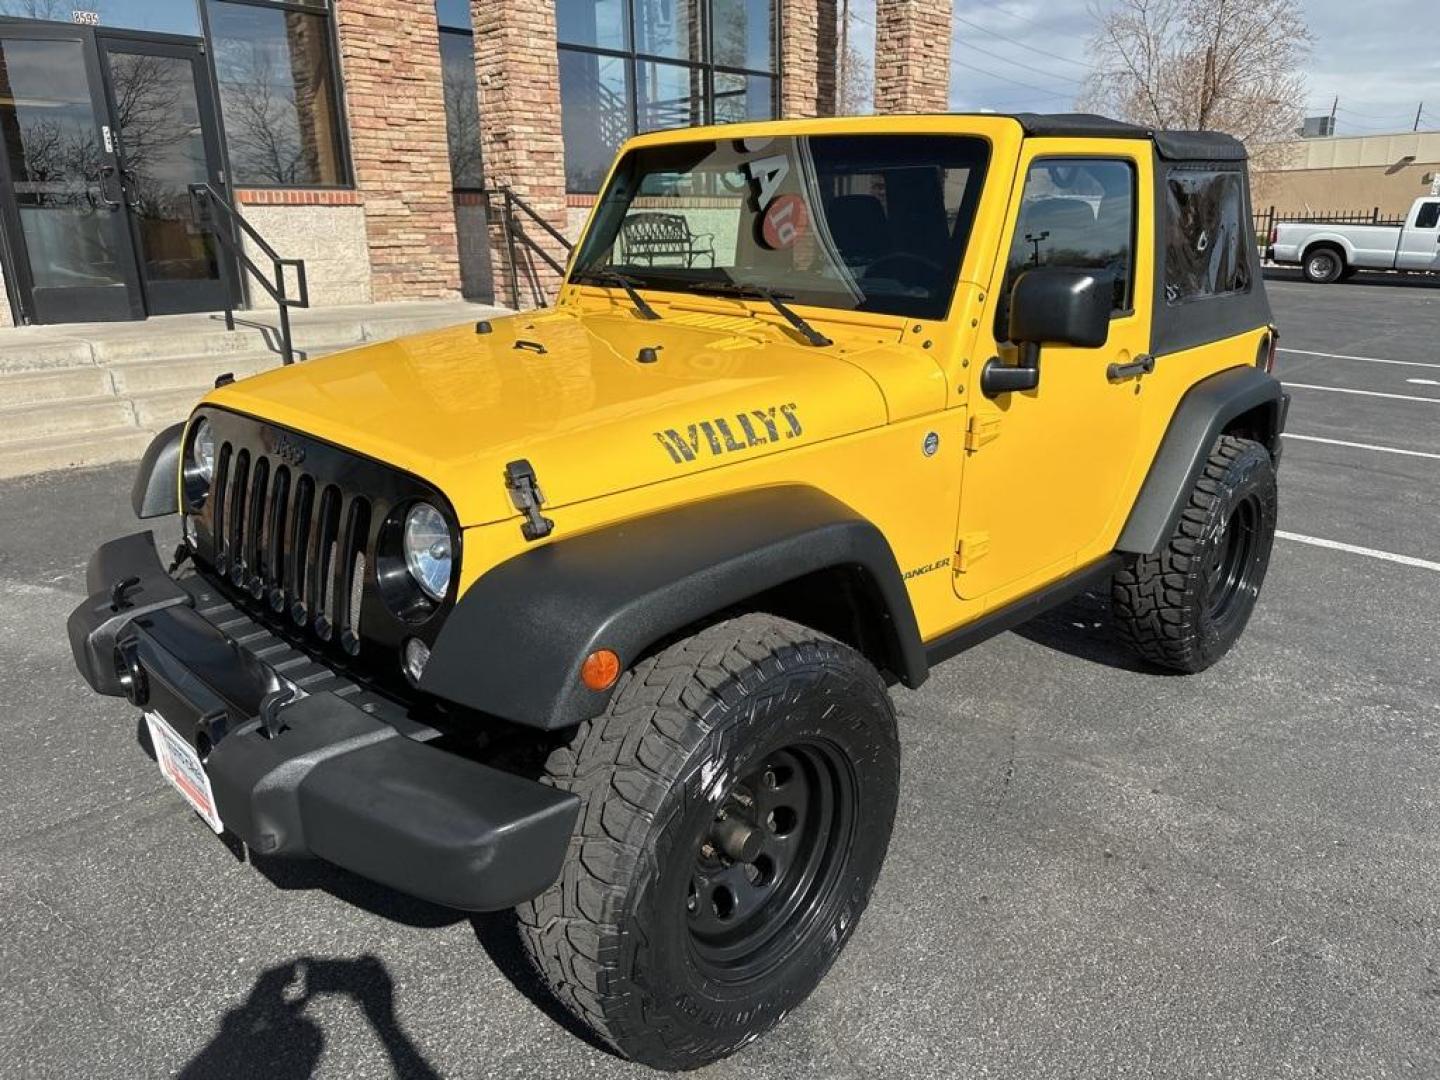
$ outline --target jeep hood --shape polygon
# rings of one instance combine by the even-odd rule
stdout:
[[[558,311],[491,319],[491,333],[478,333],[472,324],[350,350],[241,380],[213,391],[206,403],[261,418],[348,448],[428,479],[449,497],[463,527],[499,520],[515,515],[504,481],[505,464],[523,457],[533,464],[549,509],[878,426],[886,421],[885,401],[874,379],[831,349],[796,344],[757,318],[688,313],[651,323],[626,314]],[[654,346],[654,360],[640,353]]]

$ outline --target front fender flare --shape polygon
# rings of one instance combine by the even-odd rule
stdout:
[[[1176,409],[1115,549],[1132,554],[1154,554],[1173,532],[1188,497],[1217,439],[1238,419],[1252,413],[1260,416],[1255,432],[1272,456],[1278,458],[1288,399],[1279,381],[1257,367],[1231,368],[1197,382],[1183,397]]]
[[[841,567],[854,568],[873,591],[886,625],[881,629],[893,673],[908,685],[919,685],[928,670],[916,620],[893,551],[877,527],[831,496],[807,486],[781,486],[729,495],[668,510],[535,547],[487,571],[467,591],[447,618],[418,685],[429,694],[521,724],[548,730],[571,726],[603,712],[611,693],[589,690],[579,679],[584,658],[598,648],[612,649],[627,667],[661,639],[759,593],[815,571]]]
[[[179,509],[179,472],[181,464],[182,438],[185,426],[182,421],[165,428],[154,437],[144,452],[131,492],[132,507],[138,519],[146,519],[176,513]]]

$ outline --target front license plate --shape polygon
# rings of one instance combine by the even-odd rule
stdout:
[[[145,716],[159,768],[163,775],[215,833],[221,833],[224,827],[216,808],[212,788],[199,756],[193,747],[182,737],[156,712],[146,710]]]

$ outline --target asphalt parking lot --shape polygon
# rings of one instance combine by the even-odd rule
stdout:
[[[1363,1077],[1440,1075],[1440,286],[1361,280],[1328,287],[1276,279],[1269,288],[1283,336],[1279,372],[1294,394],[1281,477],[1281,530],[1257,615],[1237,651],[1205,675],[1178,679],[1142,669],[1111,637],[1105,598],[1093,595],[949,662],[918,692],[899,692],[906,779],[893,847],[872,904],[851,946],[813,999],[772,1034],[704,1077]],[[646,1074],[575,1037],[526,975],[506,916],[472,919],[388,893],[325,867],[243,864],[183,808],[136,745],[132,710],[89,693],[72,668],[63,619],[82,595],[84,561],[98,541],[135,528],[127,505],[131,466],[0,483],[0,1075],[20,1077],[527,1077],[608,1077]]]

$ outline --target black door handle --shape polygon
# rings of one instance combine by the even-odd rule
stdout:
[[[121,183],[121,193],[128,207],[133,211],[140,211],[140,205],[135,196],[135,190],[137,186],[135,171],[123,167],[119,170]]]
[[[1113,382],[1121,381],[1153,372],[1155,365],[1155,358],[1151,355],[1145,354],[1126,364],[1111,363],[1107,369],[1107,379]]]
[[[122,203],[118,200],[111,198],[107,190],[106,179],[115,176],[116,170],[114,165],[107,164],[101,166],[99,172],[98,185],[101,199],[111,211],[120,209]]]

